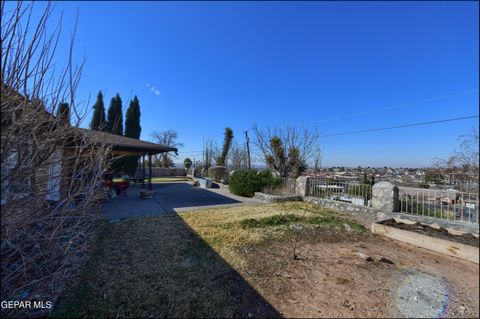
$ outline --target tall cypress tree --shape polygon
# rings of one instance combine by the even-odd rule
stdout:
[[[119,135],[123,135],[123,118],[122,105],[122,101],[118,93],[112,99],[108,110],[107,117],[107,127],[109,133]]]
[[[107,112],[107,132],[117,135],[123,135],[123,121],[122,106],[122,102],[120,97],[117,92],[116,96],[111,99],[111,102]],[[111,164],[111,168],[114,173],[121,172],[124,167],[126,160],[125,158],[119,158],[114,160]]]
[[[140,108],[139,101],[136,95],[132,101],[131,101],[129,106],[126,112],[125,123],[125,136],[132,138],[139,139],[141,133],[140,118]],[[124,164],[125,169],[129,175],[134,175],[137,169],[138,157],[130,157],[125,159]]]
[[[106,131],[105,110],[103,100],[103,95],[101,91],[100,90],[97,96],[97,100],[93,107],[94,111],[92,117],[90,125],[90,129],[95,130],[99,130]]]
[[[62,124],[69,125],[70,125],[70,111],[69,104],[65,102],[63,102],[59,104],[57,111],[57,116]]]
[[[140,108],[139,101],[136,95],[132,101],[131,101],[129,106],[126,112],[125,127],[125,136],[137,139],[139,139],[141,133],[140,118]]]

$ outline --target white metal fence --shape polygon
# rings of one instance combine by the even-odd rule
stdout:
[[[368,184],[363,184],[331,181],[319,179],[308,179],[307,194],[310,196],[351,203],[355,205],[371,206],[372,190],[372,186]]]
[[[294,178],[280,178],[280,183],[277,185],[273,187],[267,187],[262,190],[264,193],[274,195],[294,195],[296,192],[296,179]]]
[[[399,212],[418,215],[458,221],[462,222],[479,223],[478,215],[479,203],[479,193],[468,193],[457,191],[452,189],[448,190],[433,190],[417,188],[402,187],[398,187],[399,191],[398,194],[397,211]]]

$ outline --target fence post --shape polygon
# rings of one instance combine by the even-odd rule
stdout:
[[[393,189],[393,212],[399,212],[400,210],[399,194],[399,190],[398,186],[394,186]]]
[[[304,197],[309,195],[308,185],[309,177],[307,176],[301,176],[297,178],[295,182],[296,183],[295,187],[295,191],[296,195],[302,196]]]
[[[375,184],[372,188],[372,208],[379,210],[385,213],[389,213],[397,211],[398,206],[398,187],[388,182],[380,182]]]

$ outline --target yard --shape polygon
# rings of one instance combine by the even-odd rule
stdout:
[[[175,214],[136,218],[104,225],[88,262],[74,286],[70,287],[53,312],[53,317],[283,317],[354,317],[429,316],[470,317],[479,315],[479,302],[478,265],[395,242],[371,235],[369,231],[345,215],[308,204],[292,202],[288,203],[208,209]],[[383,257],[393,262],[367,261],[357,256],[356,252]],[[438,298],[432,297],[432,289],[439,294]]]

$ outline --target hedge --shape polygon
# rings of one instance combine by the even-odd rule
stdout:
[[[235,171],[230,178],[229,183],[229,189],[231,193],[237,195],[247,197],[252,197],[255,192],[260,192],[265,187],[272,187],[276,186],[280,183],[280,179],[274,177],[270,171],[242,170],[238,171]]]

